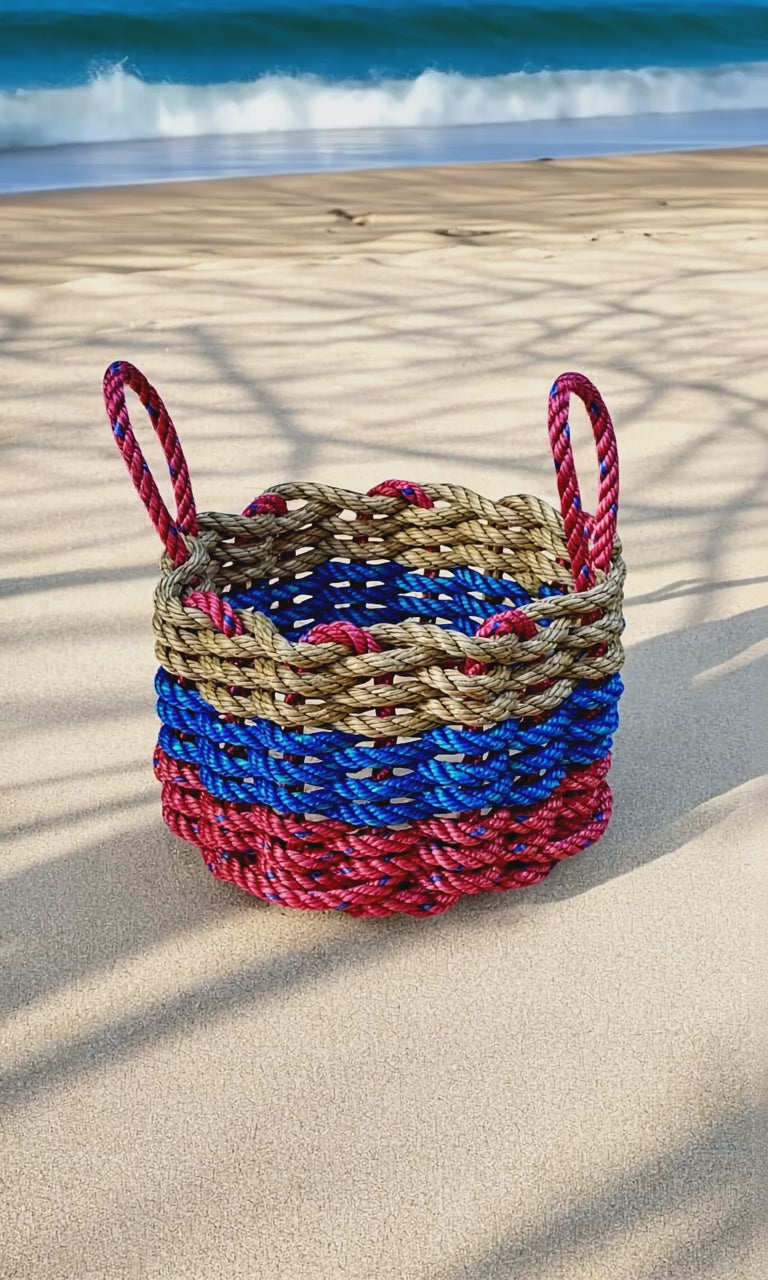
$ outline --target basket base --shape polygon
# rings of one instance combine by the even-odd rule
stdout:
[[[201,785],[196,767],[173,760],[158,748],[154,768],[162,787],[163,817],[171,832],[198,847],[211,873],[266,901],[304,910],[342,910],[351,916],[380,917],[401,913],[417,916],[443,913],[465,895],[524,887],[544,880],[556,863],[588,847],[604,833],[610,819],[612,802],[607,780],[610,755],[582,769],[572,769],[554,793],[543,803],[519,810],[499,809],[413,823],[406,827],[363,828],[332,821],[284,817],[263,806],[244,806],[215,800]]]

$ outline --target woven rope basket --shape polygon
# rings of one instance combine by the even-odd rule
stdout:
[[[513,496],[494,502],[458,486],[387,481],[365,495],[315,483],[277,485],[236,516],[197,512],[184,454],[162,399],[136,368],[118,361],[104,375],[105,402],[115,439],[165,548],[155,597],[156,691],[161,726],[154,764],[162,789],[163,817],[173,833],[199,847],[212,874],[270,902],[306,909],[339,909],[358,916],[439,914],[464,895],[536,884],[558,861],[592,844],[604,831],[612,811],[607,776],[620,692],[623,566],[617,533],[618,461],[611,419],[596,388],[578,373],[561,375],[550,394],[548,422],[563,516],[537,497]],[[567,421],[571,393],[583,400],[593,427],[599,462],[599,501],[594,518],[582,510]],[[134,435],[126,408],[126,386],[143,402],[165,453],[176,499],[176,517],[170,516]]]

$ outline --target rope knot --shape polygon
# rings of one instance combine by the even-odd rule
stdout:
[[[311,628],[302,638],[304,642],[315,644],[326,643],[337,643],[348,646],[355,654],[362,654],[368,652],[381,652],[381,646],[373,636],[366,630],[346,621],[340,620],[327,624],[319,624]]]
[[[536,625],[528,615],[518,609],[508,609],[493,615],[480,625],[476,633],[477,637],[497,636],[514,633],[522,640],[532,639],[536,634]],[[463,673],[471,676],[484,675],[488,669],[489,664],[469,659],[464,663]]]
[[[242,623],[238,615],[232,607],[216,593],[212,591],[194,591],[185,597],[182,603],[186,606],[197,608],[208,616],[218,630],[228,637],[241,635],[243,631]]]
[[[287,513],[287,504],[284,498],[280,495],[272,493],[263,493],[250,503],[243,512],[243,516],[248,517],[264,514],[283,516]]]
[[[434,505],[433,501],[417,483],[401,480],[387,480],[368,490],[368,496],[402,497],[409,502],[424,509],[431,509]]]

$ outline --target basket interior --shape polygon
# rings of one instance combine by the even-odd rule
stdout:
[[[202,515],[200,524],[217,535],[211,559],[212,588],[238,609],[253,609],[268,615],[283,635],[295,638],[314,625],[343,619],[359,626],[416,620],[473,635],[487,618],[505,609],[523,607],[535,599],[574,590],[561,518],[546,502],[518,496],[493,504],[468,491],[435,486],[426,491],[432,505],[427,509],[391,498],[383,504],[397,509],[380,511],[381,500],[322,488],[322,499],[314,496],[313,486],[278,486],[269,496],[283,502],[286,514],[244,520],[235,537],[226,516]]]
[[[284,637],[298,639],[315,625],[342,620],[364,629],[378,623],[397,624],[411,619],[473,635],[486,620],[501,611],[530,604],[533,596],[510,577],[493,578],[472,569],[412,570],[391,561],[366,562],[334,559],[282,578],[274,578],[253,584],[246,592],[226,592],[229,603],[237,610],[253,610],[267,614]],[[563,587],[542,582],[536,595],[540,598],[563,593]]]

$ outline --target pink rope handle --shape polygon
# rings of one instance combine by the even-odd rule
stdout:
[[[186,560],[188,555],[182,535],[195,536],[198,531],[197,513],[186,460],[173,423],[158,393],[137,368],[124,361],[115,361],[106,371],[103,384],[104,401],[117,446],[127,466],[135,487],[174,565],[178,566]],[[135,437],[129,418],[125,397],[126,386],[134,391],[145,408],[163,449],[174,491],[177,512],[175,521],[171,516]]]
[[[554,460],[567,544],[575,586],[580,591],[594,586],[596,569],[606,572],[610,564],[617,523],[619,490],[619,462],[614,430],[608,410],[598,390],[590,380],[578,373],[569,372],[561,375],[552,387],[549,398],[548,429]],[[599,472],[599,490],[597,511],[594,518],[583,511],[579,486],[575,468],[568,419],[571,393],[576,394],[584,403],[591,422],[597,449]]]

